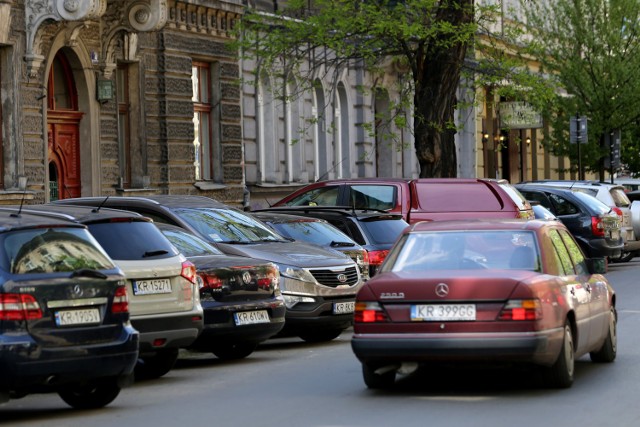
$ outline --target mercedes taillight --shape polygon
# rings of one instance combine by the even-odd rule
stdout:
[[[118,286],[115,291],[114,297],[111,309],[111,312],[115,314],[124,313],[129,313],[129,300],[127,292],[125,286]]]
[[[14,321],[18,321],[38,319],[42,318],[42,312],[36,299],[32,295],[26,294],[0,294],[0,320]]]
[[[355,306],[354,321],[361,323],[386,322],[389,320],[386,313],[383,309],[378,302],[356,302]]]

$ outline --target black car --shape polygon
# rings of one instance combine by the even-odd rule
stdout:
[[[46,213],[78,222],[87,226],[92,235],[126,276],[126,286],[130,301],[130,319],[133,327],[140,332],[139,361],[136,370],[136,378],[157,378],[169,372],[177,360],[180,348],[185,348],[194,342],[203,328],[203,309],[199,300],[195,266],[185,258],[157,228],[150,219],[133,212],[102,207],[71,206],[48,204],[26,205],[22,211]]]
[[[369,279],[369,256],[367,250],[355,242],[352,238],[348,236],[333,225],[323,219],[310,217],[271,212],[254,212],[253,216],[272,227],[276,231],[283,236],[295,240],[304,241],[342,252],[354,260],[359,267],[364,277]]]
[[[181,227],[199,236],[224,253],[271,261],[278,266],[280,274],[280,287],[286,306],[286,321],[281,335],[296,335],[306,341],[315,342],[334,339],[352,325],[356,294],[365,281],[354,261],[344,254],[304,242],[288,240],[254,217],[245,212],[207,197],[183,195],[158,195],[143,197],[89,197],[61,200],[53,203],[92,206],[102,206],[134,211],[152,219],[157,223],[167,223]]]
[[[369,274],[372,278],[384,260],[393,244],[408,224],[400,214],[392,214],[385,211],[366,209],[355,209],[348,207],[310,206],[287,206],[257,210],[251,213],[257,214],[264,212],[291,214],[323,219],[333,225],[367,250],[369,261]]]
[[[83,225],[70,221],[42,214],[0,209],[0,402],[34,393],[57,392],[66,403],[75,408],[96,408],[105,406],[117,397],[122,386],[130,384],[138,355],[139,334],[129,323],[129,305],[124,274],[109,257]]]
[[[525,186],[516,185],[517,189],[529,200],[537,201],[563,222],[578,242],[588,257],[607,257],[611,259],[618,258],[623,250],[624,245],[620,230],[620,221],[618,215],[608,206],[589,194],[574,190],[547,186],[536,186],[529,184]]]
[[[250,355],[260,343],[280,332],[285,323],[285,304],[279,288],[279,272],[276,265],[267,261],[237,256],[226,255],[196,235],[176,226],[158,223],[157,226],[173,245],[196,266],[200,284],[199,290],[201,303],[204,310],[204,328],[197,340],[189,347],[196,350],[212,352],[221,359],[239,359]]]

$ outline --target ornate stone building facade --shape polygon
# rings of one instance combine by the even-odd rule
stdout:
[[[226,48],[234,23],[240,19],[244,7],[241,1],[109,0],[0,0],[0,141],[2,145],[0,164],[0,202],[12,203],[25,197],[38,203],[60,198],[95,195],[182,194],[201,194],[241,204],[244,186],[241,117],[241,96],[237,55]]]

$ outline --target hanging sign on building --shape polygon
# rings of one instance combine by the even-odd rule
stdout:
[[[516,129],[521,129],[542,128],[543,124],[542,115],[529,104],[525,102],[501,102],[499,105],[499,110],[500,124],[501,128]]]

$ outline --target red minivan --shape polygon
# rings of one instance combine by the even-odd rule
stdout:
[[[323,181],[309,184],[277,202],[273,206],[347,206],[360,209],[375,209],[402,214],[406,221],[410,223],[421,221],[480,218],[509,218],[534,219],[532,207],[514,186],[506,180],[501,180],[478,178],[426,178],[414,179],[388,178],[357,178]]]

